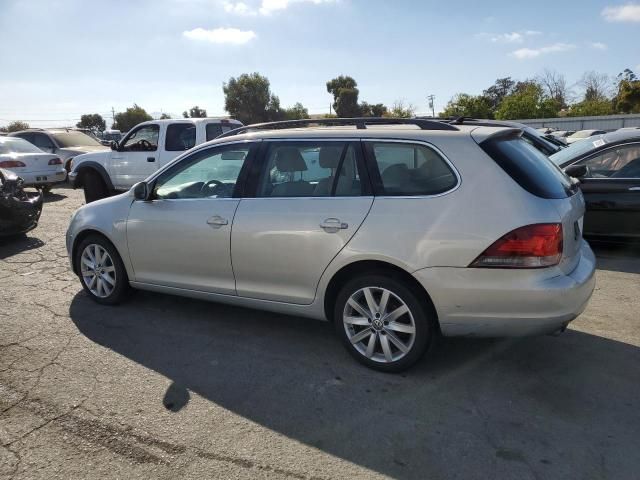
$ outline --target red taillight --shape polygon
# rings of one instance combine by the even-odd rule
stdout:
[[[9,160],[5,161],[0,161],[0,168],[18,168],[27,166],[23,163],[23,162],[15,160]]]
[[[62,162],[60,158],[54,158],[49,160],[48,165],[62,165]]]
[[[508,233],[495,242],[480,255],[470,266],[475,267],[518,268],[538,268],[552,266],[558,264],[562,256],[563,244],[563,236],[562,225],[558,223],[551,224],[535,224],[519,228]]]

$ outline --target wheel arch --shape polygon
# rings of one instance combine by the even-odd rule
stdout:
[[[108,191],[114,191],[114,187],[110,178],[104,166],[96,162],[89,161],[87,162],[83,162],[73,169],[77,171],[78,175],[74,186],[75,188],[83,187],[84,176],[89,172],[96,172],[101,178],[107,187]]]
[[[359,260],[346,265],[333,274],[325,289],[324,302],[323,306],[325,317],[331,322],[333,322],[334,303],[342,286],[348,281],[354,277],[367,274],[380,273],[391,276],[401,281],[414,292],[427,311],[431,315],[439,331],[440,327],[437,312],[431,297],[427,291],[414,276],[407,271],[400,267],[391,263],[379,260]]]
[[[76,234],[72,244],[71,253],[72,270],[77,275],[79,274],[77,260],[77,250],[78,246],[83,240],[92,235],[99,235],[108,241],[118,253],[124,265],[128,275],[132,275],[128,270],[128,263],[120,250],[117,246],[116,243],[111,240],[107,234],[100,230],[95,228],[88,228]]]

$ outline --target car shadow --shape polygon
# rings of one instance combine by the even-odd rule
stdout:
[[[45,245],[43,241],[36,237],[29,236],[29,232],[25,235],[15,235],[7,237],[0,237],[0,260],[3,260],[14,255],[39,248]]]
[[[589,242],[597,258],[597,267],[598,269],[628,273],[640,273],[640,245],[618,244],[598,242]]]
[[[43,199],[44,203],[52,203],[60,201],[66,199],[67,197],[66,195],[58,192],[52,191],[49,192],[45,194],[44,193]]]
[[[441,343],[413,369],[397,375],[379,373],[361,366],[346,353],[328,323],[175,297],[140,292],[127,304],[117,307],[98,306],[82,292],[75,296],[70,307],[71,320],[87,338],[169,378],[173,385],[165,392],[157,391],[158,399],[172,413],[188,407],[189,390],[232,412],[292,439],[393,478],[584,478],[589,477],[632,478],[637,471],[637,433],[640,429],[638,412],[640,349],[631,345],[571,330],[559,337],[497,340],[450,339]]]

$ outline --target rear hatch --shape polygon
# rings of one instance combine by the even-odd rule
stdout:
[[[558,266],[565,274],[573,271],[579,261],[582,236],[582,225],[585,209],[584,200],[577,181],[569,177],[548,158],[521,137],[521,131],[516,129],[506,129],[488,136],[485,132],[478,132],[478,135],[471,134],[486,153],[516,182],[525,190],[549,203],[549,207],[557,212],[563,231],[562,257]]]

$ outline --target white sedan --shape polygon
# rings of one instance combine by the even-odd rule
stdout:
[[[29,186],[38,186],[48,191],[53,185],[66,181],[67,173],[60,158],[53,154],[49,154],[44,152],[37,147],[23,139],[16,137],[0,137],[0,167],[12,171],[24,180],[24,185]]]

